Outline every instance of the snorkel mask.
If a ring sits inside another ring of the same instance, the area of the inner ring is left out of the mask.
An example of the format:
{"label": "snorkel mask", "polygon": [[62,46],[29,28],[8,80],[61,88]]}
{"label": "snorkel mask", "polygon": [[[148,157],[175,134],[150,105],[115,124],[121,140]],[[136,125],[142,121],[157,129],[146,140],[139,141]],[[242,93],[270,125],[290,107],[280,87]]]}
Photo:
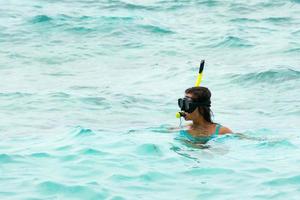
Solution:
{"label": "snorkel mask", "polygon": [[[210,101],[208,102],[196,102],[191,99],[192,98],[186,97],[184,98],[182,98],[178,99],[178,104],[181,110],[181,112],[177,112],[176,114],[176,118],[184,117],[185,115],[185,113],[183,112],[191,113],[199,106],[210,106]],[[200,86],[200,84],[202,80],[202,78],[205,60],[201,60],[200,67],[199,66],[199,71],[195,85],[196,87]]]}
{"label": "snorkel mask", "polygon": [[[210,107],[211,105],[211,104],[210,100],[202,102],[193,101],[193,99],[189,97],[186,97],[178,99],[178,105],[182,112],[183,111],[188,113],[192,113],[197,107],[202,106],[206,106]],[[183,114],[185,115],[184,112]],[[181,111],[180,113],[182,113]]]}

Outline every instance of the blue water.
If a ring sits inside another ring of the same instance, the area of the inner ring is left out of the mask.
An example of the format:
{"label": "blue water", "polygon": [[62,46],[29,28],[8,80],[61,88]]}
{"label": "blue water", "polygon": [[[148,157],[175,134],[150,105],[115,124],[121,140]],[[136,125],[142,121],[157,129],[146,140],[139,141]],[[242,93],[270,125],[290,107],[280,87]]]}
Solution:
{"label": "blue water", "polygon": [[[250,2],[227,0],[181,0],[105,0],[99,1],[65,0],[0,1],[0,137],[0,199],[23,199],[27,200],[48,199],[108,199],[112,200],[135,199],[275,199],[299,199],[300,193],[300,131],[300,0],[254,0]],[[171,131],[170,127],[179,127],[179,121],[175,117],[177,101],[187,87],[194,85],[200,59],[205,59],[206,63],[202,85],[210,88],[212,92],[212,107],[215,121],[229,127],[242,135],[219,137],[202,146],[178,139],[178,131]]]}

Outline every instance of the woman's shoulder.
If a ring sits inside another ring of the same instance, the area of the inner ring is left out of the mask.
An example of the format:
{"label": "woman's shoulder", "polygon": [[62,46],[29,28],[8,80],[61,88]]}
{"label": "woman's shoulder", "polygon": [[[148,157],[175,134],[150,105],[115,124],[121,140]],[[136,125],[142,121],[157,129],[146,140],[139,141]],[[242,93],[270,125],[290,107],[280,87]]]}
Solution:
{"label": "woman's shoulder", "polygon": [[219,133],[219,135],[231,133],[233,133],[233,131],[229,128],[225,126],[220,126]]}

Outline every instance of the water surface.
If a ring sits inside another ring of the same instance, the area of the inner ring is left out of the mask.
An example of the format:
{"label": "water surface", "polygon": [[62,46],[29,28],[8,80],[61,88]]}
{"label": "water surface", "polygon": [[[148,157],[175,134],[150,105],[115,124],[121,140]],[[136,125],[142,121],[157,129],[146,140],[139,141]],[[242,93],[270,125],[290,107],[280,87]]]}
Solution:
{"label": "water surface", "polygon": [[[298,199],[300,193],[299,150],[300,86],[300,2],[296,0],[255,0],[248,3],[244,1],[194,0],[177,1],[173,0],[119,0],[85,1],[54,0],[22,1],[13,0],[0,3],[0,71],[1,75],[0,90],[0,199],[109,199],[113,200],[134,199]],[[178,131],[169,132],[169,128],[178,126],[179,122],[174,116],[177,109],[177,101],[187,87],[193,86],[200,59],[205,59],[206,63],[202,85],[211,88],[214,115],[214,120],[231,128],[236,132],[243,133],[243,137],[224,136],[211,141],[204,147],[188,144],[178,139]]]}

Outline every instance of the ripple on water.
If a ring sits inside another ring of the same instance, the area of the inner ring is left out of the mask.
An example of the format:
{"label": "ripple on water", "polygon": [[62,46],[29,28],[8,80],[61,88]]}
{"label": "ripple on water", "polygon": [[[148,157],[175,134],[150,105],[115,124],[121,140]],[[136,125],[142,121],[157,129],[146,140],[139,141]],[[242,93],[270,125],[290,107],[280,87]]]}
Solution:
{"label": "ripple on water", "polygon": [[0,164],[3,163],[1,164],[13,163],[17,164],[22,163],[27,160],[23,159],[26,157],[16,154],[0,154]]}
{"label": "ripple on water", "polygon": [[150,11],[154,11],[158,9],[159,9],[159,7],[150,5],[145,5],[133,3],[117,1],[115,1],[115,2],[109,5],[107,5],[107,8],[112,9],[120,9],[120,8],[128,10],[133,10],[131,11],[138,10]]}
{"label": "ripple on water", "polygon": [[261,174],[267,173],[271,173],[272,171],[272,170],[268,168],[260,167],[261,168],[257,168],[246,170],[246,171],[257,174],[263,173]]}
{"label": "ripple on water", "polygon": [[156,127],[150,127],[146,129],[150,131],[152,132],[159,133],[170,133],[172,127],[170,125],[166,124],[161,124],[160,126]]}
{"label": "ripple on water", "polygon": [[65,155],[60,157],[60,160],[63,162],[74,161],[79,159],[80,157],[76,154],[68,154],[70,155]]}
{"label": "ripple on water", "polygon": [[67,151],[72,149],[73,148],[72,145],[62,145],[64,146],[60,146],[55,149],[55,150],[60,151]]}
{"label": "ripple on water", "polygon": [[212,0],[204,0],[200,1],[195,1],[198,3],[196,4],[203,5],[204,5],[208,7],[215,7],[221,5],[222,5],[222,1]]}
{"label": "ripple on water", "polygon": [[280,178],[274,178],[274,179],[270,181],[264,182],[264,185],[273,186],[285,186],[292,185],[299,186],[300,184],[300,175],[297,175],[288,177]]}
{"label": "ripple on water", "polygon": [[283,140],[273,140],[269,141],[269,140],[262,141],[258,144],[257,145],[258,148],[265,148],[269,150],[275,148],[285,148],[283,149],[290,148],[296,148],[298,147],[289,141],[290,140],[285,139]]}
{"label": "ripple on water", "polygon": [[243,24],[248,22],[252,22],[255,23],[259,21],[260,20],[249,18],[236,18],[229,20],[232,22],[243,23]]}
{"label": "ripple on water", "polygon": [[15,196],[18,194],[15,192],[6,192],[0,191],[0,199],[2,195],[4,197],[8,197],[12,196],[10,199],[13,199],[13,196]]}
{"label": "ripple on water", "polygon": [[14,162],[14,161],[11,156],[10,156],[6,154],[0,154],[0,162],[1,164],[10,163]]}
{"label": "ripple on water", "polygon": [[84,149],[79,151],[80,154],[89,155],[102,156],[110,154],[99,150],[98,150],[91,148],[86,148]]}
{"label": "ripple on water", "polygon": [[90,90],[91,91],[99,90],[99,87],[95,86],[88,86],[78,85],[74,85],[76,86],[71,86],[70,88],[71,90],[80,91]]}
{"label": "ripple on water", "polygon": [[211,46],[209,47],[218,48],[226,47],[235,48],[247,48],[255,46],[253,45],[255,44],[251,44],[248,40],[240,38],[241,37],[232,36],[228,36],[224,38],[221,41],[216,44],[209,45]]}
{"label": "ripple on water", "polygon": [[102,97],[82,97],[84,98],[80,98],[80,102],[81,102],[86,105],[89,106],[93,106],[88,108],[91,108],[89,109],[96,110],[106,110],[111,108],[111,104],[110,103],[106,98]]}
{"label": "ripple on water", "polygon": [[112,200],[124,200],[126,199],[120,196],[115,196],[110,199]]}
{"label": "ripple on water", "polygon": [[163,153],[160,148],[156,145],[154,144],[150,144],[150,143],[148,144],[143,144],[138,146],[136,150],[137,154],[145,156],[162,156],[163,154]]}
{"label": "ripple on water", "polygon": [[95,134],[91,129],[87,128],[85,128],[78,126],[74,132],[74,137],[81,137],[95,135]]}
{"label": "ripple on water", "polygon": [[74,27],[66,29],[66,31],[67,31],[77,34],[81,35],[86,34],[93,33],[91,32],[95,32],[98,30],[94,28],[89,28],[82,26],[77,26],[79,27]]}
{"label": "ripple on water", "polygon": [[[292,32],[292,35],[296,36],[300,36],[300,30],[299,30]],[[300,0],[299,0],[299,1],[300,1]]]}
{"label": "ripple on water", "polygon": [[137,19],[136,17],[126,16],[102,16],[101,19],[105,20],[103,21],[114,22],[118,22],[122,23],[127,22],[131,22]]}
{"label": "ripple on water", "polygon": [[291,48],[285,51],[285,53],[300,53],[300,48],[296,47],[297,48]]}
{"label": "ripple on water", "polygon": [[265,18],[262,20],[273,24],[280,25],[285,24],[285,25],[292,21],[292,18],[288,17],[267,17],[269,18]]}
{"label": "ripple on water", "polygon": [[52,73],[45,73],[45,75],[47,75],[57,77],[70,77],[75,76],[75,75],[71,73],[61,72],[56,72]]}
{"label": "ripple on water", "polygon": [[106,190],[102,189],[97,189],[97,191],[93,190],[91,187],[80,185],[69,185],[51,181],[46,181],[41,183],[36,186],[38,191],[44,195],[55,197],[64,198],[69,199],[67,198],[82,199],[104,199],[108,197],[108,193]]}
{"label": "ripple on water", "polygon": [[231,169],[223,168],[212,168],[214,167],[208,168],[204,168],[205,167],[201,168],[192,168],[192,169],[185,172],[183,173],[190,175],[197,176],[206,175],[223,174],[231,174],[235,173],[235,171]]}
{"label": "ripple on water", "polygon": [[147,182],[157,182],[164,181],[170,179],[172,179],[172,177],[164,173],[150,171],[142,174],[136,175],[129,176],[131,175],[116,174],[112,175],[109,179],[114,180],[112,181],[120,182],[135,181],[144,183]]}
{"label": "ripple on water", "polygon": [[150,171],[146,173],[139,176],[140,179],[144,182],[144,181],[148,182],[159,181],[170,179],[173,178],[165,173],[156,172],[152,171]]}
{"label": "ripple on water", "polygon": [[231,77],[232,83],[247,84],[251,84],[268,83],[272,84],[279,83],[286,81],[295,80],[300,80],[300,71],[295,70],[287,68],[282,68],[284,69],[272,69],[260,72],[249,73],[236,75],[232,75]]}
{"label": "ripple on water", "polygon": [[82,102],[87,104],[99,106],[103,106],[105,103],[106,99],[103,97],[83,97],[85,98],[81,98],[81,100]]}
{"label": "ripple on water", "polygon": [[13,99],[17,98],[30,97],[34,95],[33,93],[16,92],[15,92],[12,92],[8,93],[0,93],[0,98],[2,97],[9,98],[13,98]]}
{"label": "ripple on water", "polygon": [[158,26],[152,25],[140,25],[139,27],[148,32],[150,32],[156,34],[171,34],[176,33],[172,31],[172,30]]}
{"label": "ripple on water", "polygon": [[53,20],[52,18],[46,15],[37,15],[33,17],[30,21],[30,22],[34,24],[37,23],[44,23],[49,22]]}
{"label": "ripple on water", "polygon": [[48,158],[52,157],[50,154],[42,152],[38,153],[34,153],[30,155],[31,157],[40,158]]}

